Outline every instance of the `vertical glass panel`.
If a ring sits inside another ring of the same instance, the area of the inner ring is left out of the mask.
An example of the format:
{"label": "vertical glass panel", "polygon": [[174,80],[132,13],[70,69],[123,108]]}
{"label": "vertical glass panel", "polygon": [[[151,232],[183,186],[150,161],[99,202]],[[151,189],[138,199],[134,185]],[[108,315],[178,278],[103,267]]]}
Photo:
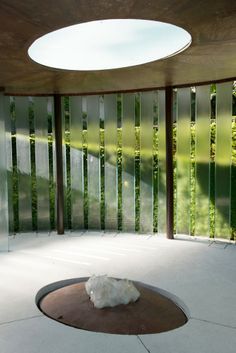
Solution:
{"label": "vertical glass panel", "polygon": [[141,176],[140,191],[140,231],[144,233],[153,233],[153,194],[152,190],[153,182],[152,178],[153,172],[152,164],[153,158],[153,111],[154,97],[153,92],[146,92],[141,94],[141,109],[140,132],[140,144],[141,142],[140,155],[141,160],[140,163],[140,172]]}
{"label": "vertical glass panel", "polygon": [[166,152],[165,121],[165,92],[166,91],[162,90],[158,92],[158,104],[157,102],[158,110],[158,233],[166,233]]}
{"label": "vertical glass panel", "polygon": [[22,232],[32,230],[32,222],[31,199],[31,171],[30,154],[29,131],[29,102],[28,97],[15,97],[16,117],[16,136],[17,158],[18,177],[19,197],[19,231]]}
{"label": "vertical glass panel", "polygon": [[236,185],[236,81],[234,81],[233,84],[233,97],[232,95],[233,101],[233,105],[232,103],[233,108],[232,115],[233,115],[232,124],[232,156],[231,175],[231,215],[230,213],[231,219],[231,240],[236,240],[236,188],[233,186]]}
{"label": "vertical glass panel", "polygon": [[99,155],[100,183],[100,218],[101,230],[105,231],[105,167],[104,140],[105,136],[104,135],[104,120],[105,116],[104,103],[104,95],[100,95],[102,96],[99,96],[99,144]]}
{"label": "vertical glass panel", "polygon": [[5,125],[4,102],[4,97],[0,94],[0,152],[1,150],[0,157],[0,181],[1,179],[0,188],[0,206],[1,204],[0,211],[0,251],[8,251],[8,205],[7,182],[7,165],[6,150],[6,144],[5,137],[6,139]]}
{"label": "vertical glass panel", "polygon": [[47,107],[48,101],[47,97],[38,97],[34,99],[35,138],[35,153],[36,175],[37,199],[37,210],[38,230],[49,230],[50,217],[49,208],[49,174],[48,151],[48,114]]}
{"label": "vertical glass panel", "polygon": [[153,174],[152,178],[153,188],[153,233],[157,233],[158,231],[158,189],[159,173],[158,152],[158,138],[159,140],[158,130],[159,126],[158,125],[158,96],[157,91],[154,91],[153,94],[153,159],[152,164]]}
{"label": "vertical glass panel", "polygon": [[83,207],[84,229],[88,229],[88,153],[87,132],[87,102],[86,97],[82,97],[82,147],[83,167],[82,179],[83,189]]}
{"label": "vertical glass panel", "polygon": [[135,98],[134,94],[123,94],[123,110],[122,133],[122,195],[122,205],[123,211],[122,218],[123,222],[122,226],[122,230],[131,232],[135,230],[135,198],[134,191],[135,187],[134,178],[134,167],[135,145],[135,120],[134,122],[135,114]]}
{"label": "vertical glass panel", "polygon": [[61,98],[61,111],[62,131],[62,146],[63,166],[63,177],[64,205],[64,226],[68,231],[68,221],[67,202],[67,169],[68,157],[67,152],[68,154],[68,149],[66,145],[66,137],[67,133],[66,129],[67,125],[65,119],[66,121],[65,110],[65,98],[63,95]]}
{"label": "vertical glass panel", "polygon": [[209,181],[210,147],[210,86],[209,85],[203,86],[196,87],[196,121],[195,125],[196,147],[196,153],[195,157],[196,163],[196,204],[195,211],[196,209],[195,220],[195,236],[203,235],[208,236],[209,234]]}
{"label": "vertical glass panel", "polygon": [[141,178],[140,159],[140,146],[141,148],[140,139],[140,131],[141,109],[141,94],[136,92],[135,97],[135,149],[134,168],[135,190],[135,232],[140,232],[140,184]]}
{"label": "vertical glass panel", "polygon": [[231,233],[230,226],[230,181],[231,159],[231,150],[232,118],[232,84],[230,81],[229,83],[219,84],[216,87],[216,113],[216,145],[215,164],[216,168],[215,181],[215,203],[216,207],[215,216],[215,236],[219,238],[230,238]]}
{"label": "vertical glass panel", "polygon": [[191,110],[190,101],[191,93],[190,88],[184,88],[182,89],[178,89],[177,96],[177,151],[176,155],[177,163],[177,223],[176,227],[178,232],[176,233],[189,234],[190,208],[190,134]]}
{"label": "vertical glass panel", "polygon": [[71,149],[70,151],[71,173],[71,190],[72,214],[71,218],[72,222],[72,230],[83,229],[84,225],[83,216],[83,193],[82,174],[83,170],[82,165],[82,97],[77,97],[75,96],[70,98],[71,119],[70,134]]}
{"label": "vertical glass panel", "polygon": [[65,228],[70,229],[71,229],[71,165],[70,161],[71,161],[70,155],[71,151],[70,140],[70,115],[69,98],[70,97],[66,96],[62,98],[62,99],[63,125],[63,130],[64,134],[63,139],[63,150],[64,160],[63,158],[64,164],[63,163],[64,169],[64,212]]}
{"label": "vertical glass panel", "polygon": [[88,154],[87,163],[88,161],[88,229],[100,229],[100,182],[99,153],[100,141],[99,112],[99,96],[87,96],[87,132]]}
{"label": "vertical glass panel", "polygon": [[3,107],[5,116],[5,120],[6,142],[6,149],[7,171],[8,193],[8,208],[9,230],[9,234],[14,233],[14,226],[13,205],[13,172],[12,151],[12,132],[11,119],[12,121],[11,115],[12,103],[12,98],[8,96],[6,96],[3,101],[4,103],[4,107]]}
{"label": "vertical glass panel", "polygon": [[32,229],[33,231],[37,231],[37,196],[36,179],[36,175],[35,154],[35,119],[33,107],[33,98],[29,96],[29,128],[30,148],[30,152],[31,172],[31,199],[32,219]]}
{"label": "vertical glass panel", "polygon": [[55,229],[56,209],[56,199],[55,195],[56,183],[55,177],[56,179],[55,168],[56,165],[55,160],[55,144],[54,123],[54,110],[53,99],[52,97],[48,97],[47,105],[48,119],[48,154],[49,176],[49,184],[50,206],[50,230],[51,230]]}
{"label": "vertical glass panel", "polygon": [[116,162],[117,170],[117,229],[118,231],[122,231],[122,180],[122,126],[123,104],[123,95],[119,94],[117,96],[117,164]]}
{"label": "vertical glass panel", "polygon": [[104,98],[105,127],[104,133],[105,153],[105,230],[116,230],[118,225],[117,224],[117,172],[116,168],[117,152],[117,96],[114,94],[110,95],[105,95]]}

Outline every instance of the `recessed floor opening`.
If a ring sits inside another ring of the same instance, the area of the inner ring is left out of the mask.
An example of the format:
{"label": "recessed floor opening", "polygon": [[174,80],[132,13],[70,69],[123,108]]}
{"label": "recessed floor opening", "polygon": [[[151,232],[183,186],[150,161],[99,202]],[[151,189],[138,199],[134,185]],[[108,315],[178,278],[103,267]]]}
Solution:
{"label": "recessed floor opening", "polygon": [[137,302],[126,305],[120,305],[113,308],[96,309],[90,300],[85,289],[85,283],[87,279],[83,278],[57,282],[41,289],[37,294],[36,301],[39,308],[46,316],[61,323],[77,328],[90,331],[118,334],[129,335],[158,333],[172,330],[181,326],[187,323],[188,319],[182,308],[174,301],[171,299],[171,294],[154,287],[149,286],[139,282],[135,282],[135,286],[141,293],[139,300]]}

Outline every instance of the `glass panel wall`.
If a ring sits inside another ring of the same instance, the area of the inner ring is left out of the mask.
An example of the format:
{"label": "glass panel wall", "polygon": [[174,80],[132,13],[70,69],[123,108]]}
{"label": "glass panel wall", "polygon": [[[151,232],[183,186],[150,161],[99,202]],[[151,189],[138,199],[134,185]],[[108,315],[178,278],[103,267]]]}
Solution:
{"label": "glass panel wall", "polygon": [[176,157],[177,165],[177,216],[176,232],[179,234],[190,234],[190,125],[191,121],[190,108],[190,88],[184,88],[182,89],[178,89],[177,94],[177,137],[176,141],[177,145]]}
{"label": "glass panel wall", "polygon": [[129,94],[123,94],[123,105],[122,128],[122,212],[122,221],[123,219],[122,230],[125,232],[135,232],[135,191],[134,168],[135,144],[135,97],[133,93]]}
{"label": "glass panel wall", "polygon": [[50,214],[49,209],[50,205],[49,198],[49,182],[48,143],[48,97],[35,97],[33,102],[34,104],[34,111],[35,133],[35,151],[36,181],[37,203],[37,229],[47,231],[50,229]]}
{"label": "glass panel wall", "polygon": [[12,97],[7,96],[2,98],[3,102],[3,106],[5,118],[6,143],[6,148],[7,154],[6,152],[7,173],[8,195],[9,202],[8,203],[8,210],[9,230],[9,234],[13,234],[18,231],[14,226],[16,222],[14,222],[15,213],[13,204],[16,204],[16,200],[18,193],[15,189],[13,193],[14,177],[13,157],[13,153],[12,141],[14,141],[14,149],[16,148],[15,143],[15,128],[13,132],[12,119],[14,108],[14,102]]}
{"label": "glass panel wall", "polygon": [[[166,233],[166,200],[165,103],[165,90],[148,92],[115,94],[105,94],[104,96],[62,97],[64,120],[63,132],[66,230],[95,229],[142,233]],[[236,101],[234,92],[232,105],[232,82],[215,85],[207,85],[191,88],[173,89],[173,113],[174,117],[173,132],[174,186],[176,218],[175,227],[177,233],[232,239],[235,235],[235,191],[232,186],[235,179],[236,133],[235,117],[232,112],[236,115]],[[55,225],[55,158],[53,112],[53,99],[48,97],[5,97],[7,159],[10,233],[54,229]]]}
{"label": "glass panel wall", "polygon": [[140,199],[140,232],[145,233],[153,233],[153,122],[154,100],[154,96],[153,92],[146,92],[141,94],[141,110],[140,133]]}
{"label": "glass panel wall", "polygon": [[32,201],[31,188],[31,168],[30,151],[29,128],[29,97],[15,97],[15,113],[16,135],[17,164],[18,190],[19,190],[18,194],[19,204],[18,202],[19,227],[19,231],[22,232],[32,230],[32,207],[31,199]]}
{"label": "glass panel wall", "polygon": [[210,172],[210,131],[211,127],[210,96],[210,86],[209,85],[203,86],[196,87],[196,122],[195,127],[196,149],[196,204],[195,211],[196,209],[195,222],[195,235],[199,236],[203,235],[208,237],[210,234],[210,224],[209,215],[210,205],[209,201],[210,193],[209,195]]}
{"label": "glass panel wall", "polygon": [[88,229],[101,229],[100,214],[100,162],[99,158],[100,134],[99,118],[100,114],[99,109],[99,96],[87,96],[87,136],[88,154],[87,158],[88,168]]}
{"label": "glass panel wall", "polygon": [[230,197],[231,185],[230,181],[231,169],[232,133],[232,82],[216,85],[216,139],[215,162],[215,237],[222,238],[231,238],[230,215],[231,210],[230,207]]}
{"label": "glass panel wall", "polygon": [[117,157],[117,97],[115,94],[105,95],[104,100],[104,143],[105,165],[105,230],[117,230],[118,222],[118,213],[117,209],[118,205],[117,200],[117,169],[116,165]]}
{"label": "glass panel wall", "polygon": [[165,91],[163,90],[156,92],[155,97],[155,106],[157,103],[158,132],[157,130],[158,142],[158,149],[157,147],[158,155],[158,233],[166,233],[166,152],[165,121]]}
{"label": "glass panel wall", "polygon": [[70,110],[71,114],[70,129],[70,146],[71,180],[71,213],[72,229],[75,230],[82,229],[84,228],[83,197],[83,182],[82,175],[83,171],[82,140],[82,97],[77,97],[75,96],[70,98]]}
{"label": "glass panel wall", "polygon": [[1,150],[0,159],[0,181],[1,179],[0,188],[0,206],[1,204],[0,211],[0,251],[8,251],[8,198],[7,191],[8,193],[7,178],[7,162],[6,153],[8,152],[6,149],[6,138],[5,123],[5,119],[9,117],[5,115],[4,102],[4,97],[0,93],[0,152]]}

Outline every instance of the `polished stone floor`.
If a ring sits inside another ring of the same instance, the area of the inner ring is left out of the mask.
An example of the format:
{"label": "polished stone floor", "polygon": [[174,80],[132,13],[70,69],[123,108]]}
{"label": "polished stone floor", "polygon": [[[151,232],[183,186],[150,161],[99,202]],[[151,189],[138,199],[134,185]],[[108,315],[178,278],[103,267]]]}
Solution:
{"label": "polished stone floor", "polygon": [[[149,236],[126,234],[105,234],[97,232],[71,233],[63,236],[40,234],[22,234],[10,239],[10,253],[0,253],[0,353],[104,353],[108,352],[117,353],[175,353],[234,353],[236,345],[236,306],[235,302],[236,288],[236,245],[180,238],[173,241],[160,236]],[[63,325],[48,318],[39,311],[35,303],[35,296],[40,288],[53,282],[78,277],[86,277],[95,274],[105,274],[119,278],[128,278],[161,288],[176,295],[187,311],[190,319],[187,324],[179,328],[165,333],[134,336],[96,333],[77,329]]]}

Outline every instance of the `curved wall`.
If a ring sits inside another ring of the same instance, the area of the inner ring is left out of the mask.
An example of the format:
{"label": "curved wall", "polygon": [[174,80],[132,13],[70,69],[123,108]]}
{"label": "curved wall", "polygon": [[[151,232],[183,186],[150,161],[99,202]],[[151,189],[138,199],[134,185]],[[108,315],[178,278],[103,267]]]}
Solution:
{"label": "curved wall", "polygon": [[0,208],[0,251],[8,251],[8,205],[7,184],[7,171],[6,148],[6,144],[5,121],[4,104],[4,100],[3,95],[0,94],[0,152]]}
{"label": "curved wall", "polygon": [[[61,97],[63,128],[62,144],[63,148],[63,159],[65,228],[75,231],[89,229],[143,233],[149,234],[166,232],[165,111],[165,92],[160,90],[146,92],[66,97]],[[231,239],[235,239],[236,229],[236,195],[233,186],[236,176],[236,163],[235,86],[230,82],[211,85],[173,89],[173,150],[174,172],[174,223],[175,233]],[[9,177],[9,189],[13,203],[10,207],[10,231],[49,231],[55,229],[56,218],[55,205],[55,163],[53,121],[54,119],[52,97],[6,97],[10,110],[12,159],[8,162]]]}

